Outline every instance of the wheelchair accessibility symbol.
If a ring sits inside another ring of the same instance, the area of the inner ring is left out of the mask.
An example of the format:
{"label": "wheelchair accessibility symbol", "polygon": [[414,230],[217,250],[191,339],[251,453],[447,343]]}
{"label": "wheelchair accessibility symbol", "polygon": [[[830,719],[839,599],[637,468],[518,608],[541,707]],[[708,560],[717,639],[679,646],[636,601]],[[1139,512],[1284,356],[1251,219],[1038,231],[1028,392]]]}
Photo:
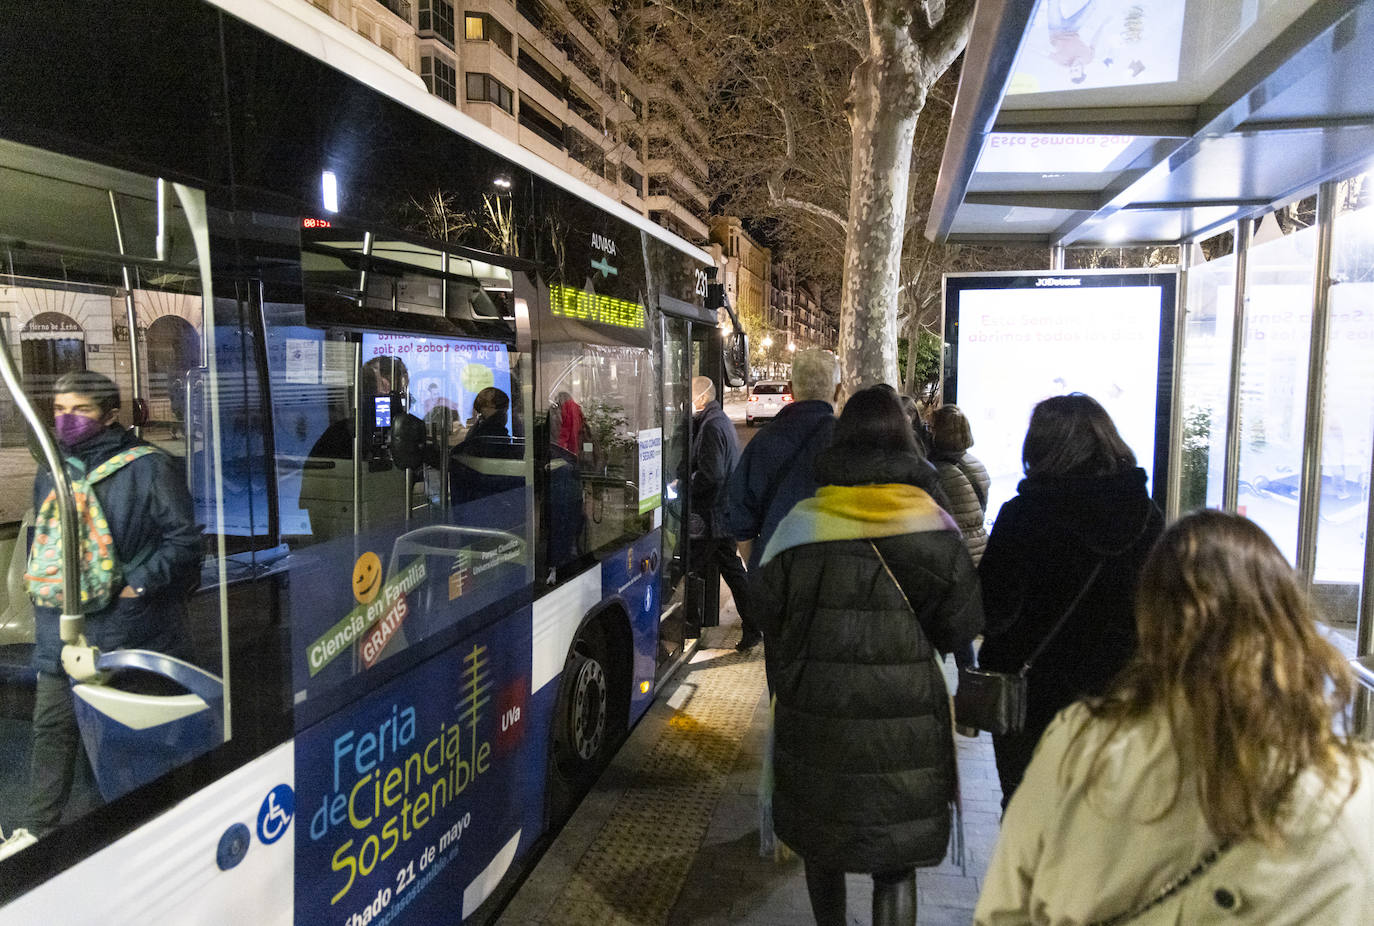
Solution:
{"label": "wheelchair accessibility symbol", "polygon": [[261,805],[257,822],[257,834],[263,844],[272,844],[282,837],[291,824],[294,813],[294,791],[288,784],[280,784],[269,792]]}

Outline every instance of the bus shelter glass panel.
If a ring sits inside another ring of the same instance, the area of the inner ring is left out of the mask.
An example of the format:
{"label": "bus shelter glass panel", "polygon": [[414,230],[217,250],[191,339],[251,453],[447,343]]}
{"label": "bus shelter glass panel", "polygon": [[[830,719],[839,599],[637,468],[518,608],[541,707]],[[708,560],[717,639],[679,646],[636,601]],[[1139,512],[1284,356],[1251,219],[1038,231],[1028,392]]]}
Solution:
{"label": "bus shelter glass panel", "polygon": [[1221,507],[1224,473],[1227,401],[1234,312],[1235,259],[1231,255],[1190,268],[1188,275],[1187,312],[1181,381],[1183,416],[1179,512],[1185,512],[1204,507]]}
{"label": "bus shelter glass panel", "polygon": [[1374,185],[1374,175],[1367,175],[1341,185],[1352,207],[1337,216],[1334,225],[1330,314],[1324,399],[1319,519],[1315,578],[1318,596],[1329,620],[1354,624],[1357,615],[1360,583],[1363,570],[1371,457],[1371,437],[1374,433],[1374,204],[1369,193],[1359,194]]}
{"label": "bus shelter glass panel", "polygon": [[[210,266],[202,192],[0,139],[0,318],[22,395],[0,384],[0,564],[0,750],[0,826],[7,834],[21,826],[40,838],[201,756],[230,737],[228,613],[221,592],[230,568],[225,471],[249,473],[261,461],[242,459],[229,432],[228,404],[221,382],[243,383],[244,372],[234,356],[202,368],[198,350],[187,356],[186,368],[199,368],[202,387],[190,422],[175,435],[164,427],[135,432],[134,395],[148,395],[147,368],[133,364],[132,344],[143,326],[128,327],[129,311],[153,326],[174,315],[188,342],[226,322],[208,311],[202,288]],[[61,533],[51,472],[20,406],[28,398],[74,487],[78,512],[108,532],[75,539],[89,585],[79,605],[62,602]],[[63,668],[58,614],[73,609],[85,615],[84,642],[99,649],[91,657],[101,676],[71,679]]]}
{"label": "bus shelter glass panel", "polygon": [[1242,357],[1240,411],[1240,461],[1238,510],[1264,528],[1285,555],[1294,562],[1296,554],[1312,308],[1312,287],[1317,228],[1311,227],[1250,247],[1246,283],[1246,323]]}

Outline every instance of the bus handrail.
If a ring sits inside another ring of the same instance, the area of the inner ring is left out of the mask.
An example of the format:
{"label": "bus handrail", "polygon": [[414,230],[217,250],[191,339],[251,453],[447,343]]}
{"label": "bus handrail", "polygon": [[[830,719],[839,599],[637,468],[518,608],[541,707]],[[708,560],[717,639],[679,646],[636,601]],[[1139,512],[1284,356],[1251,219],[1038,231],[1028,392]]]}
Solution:
{"label": "bus handrail", "polygon": [[63,574],[62,579],[63,603],[60,618],[60,638],[66,644],[80,644],[84,631],[84,616],[80,611],[80,579],[81,571],[77,514],[73,491],[55,442],[44,426],[38,412],[22,388],[4,327],[0,325],[0,375],[29,426],[52,474],[61,527]]}
{"label": "bus handrail", "polygon": [[1350,665],[1357,681],[1370,691],[1374,691],[1374,654],[1350,659]]}

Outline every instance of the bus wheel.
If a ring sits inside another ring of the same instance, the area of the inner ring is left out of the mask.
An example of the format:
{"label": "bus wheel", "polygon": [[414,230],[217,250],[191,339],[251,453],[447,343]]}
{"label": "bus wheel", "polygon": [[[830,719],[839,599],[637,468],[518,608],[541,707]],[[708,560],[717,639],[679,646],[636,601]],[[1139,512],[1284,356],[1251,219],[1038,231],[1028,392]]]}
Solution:
{"label": "bus wheel", "polygon": [[569,743],[577,759],[584,763],[590,762],[598,756],[606,740],[608,685],[604,668],[596,659],[580,656],[574,663],[572,698],[568,720],[570,727]]}
{"label": "bus wheel", "polygon": [[607,673],[608,658],[599,636],[578,641],[564,671],[564,684],[561,691],[554,738],[555,757],[561,776],[579,789],[588,785],[609,757],[610,739],[608,709],[610,698],[610,685]]}

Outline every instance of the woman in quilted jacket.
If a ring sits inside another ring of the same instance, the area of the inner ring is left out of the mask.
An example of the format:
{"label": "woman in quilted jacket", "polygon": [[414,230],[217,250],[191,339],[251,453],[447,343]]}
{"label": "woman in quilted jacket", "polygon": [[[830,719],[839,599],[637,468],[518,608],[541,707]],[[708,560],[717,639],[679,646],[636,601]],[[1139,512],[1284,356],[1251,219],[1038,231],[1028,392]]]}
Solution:
{"label": "woman in quilted jacket", "polygon": [[832,445],[817,457],[816,474],[823,487],[791,510],[769,540],[754,589],[757,618],[765,636],[768,679],[774,697],[773,819],[777,836],[803,858],[814,916],[821,926],[846,923],[844,876],[847,871],[873,875],[873,922],[879,926],[916,923],[915,868],[938,865],[946,854],[956,782],[949,700],[935,654],[966,645],[982,627],[982,609],[975,571],[955,522],[916,484],[929,468],[916,449],[909,424],[892,392],[869,388],[850,398],[836,425]]}
{"label": "woman in quilted jacket", "polygon": [[935,466],[950,506],[949,511],[960,527],[964,541],[976,567],[987,544],[985,518],[990,478],[984,465],[967,451],[974,443],[968,420],[956,405],[946,404],[932,414],[933,448],[929,458]]}

